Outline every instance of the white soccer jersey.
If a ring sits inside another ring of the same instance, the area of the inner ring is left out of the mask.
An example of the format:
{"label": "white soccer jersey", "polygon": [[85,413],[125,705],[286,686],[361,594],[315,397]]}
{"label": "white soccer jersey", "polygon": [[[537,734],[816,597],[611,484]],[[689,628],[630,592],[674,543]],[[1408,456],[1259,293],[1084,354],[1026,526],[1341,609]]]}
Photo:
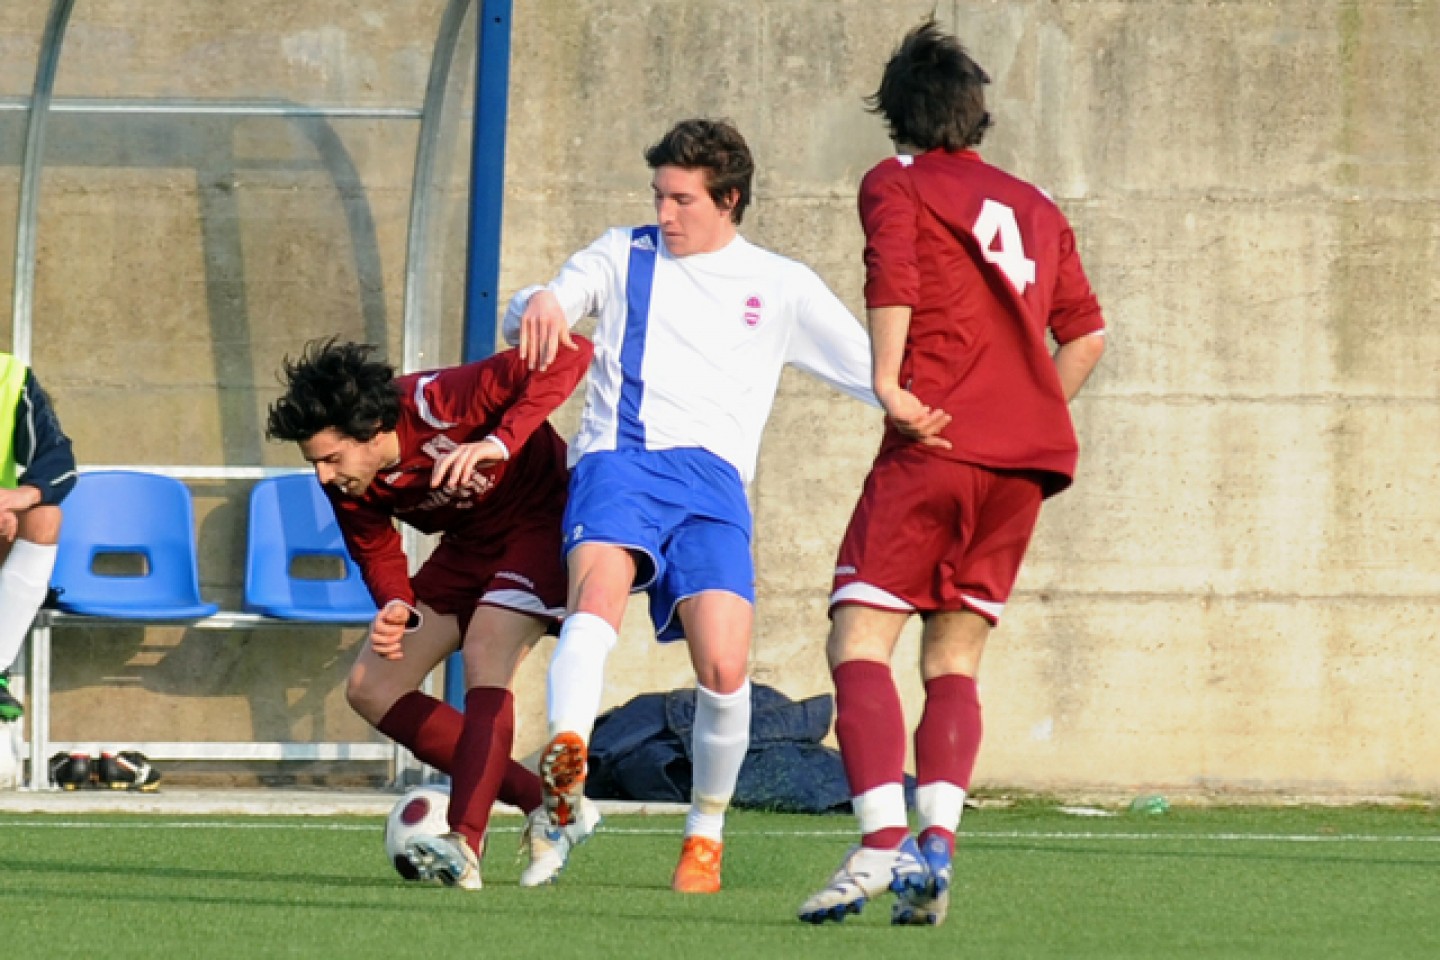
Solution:
{"label": "white soccer jersey", "polygon": [[[631,447],[657,450],[687,447],[704,448],[733,465],[747,484],[753,478],[761,435],[775,397],[782,368],[787,362],[872,405],[870,346],[865,329],[816,274],[805,265],[755,246],[739,236],[719,251],[676,258],[668,254],[656,227],[610,229],[589,247],[575,254],[546,288],[555,293],[572,326],[590,313],[598,316],[587,400],[578,434],[570,446],[570,465],[587,453]],[[509,304],[503,326],[506,340],[518,342],[520,317],[538,286],[522,290]]]}

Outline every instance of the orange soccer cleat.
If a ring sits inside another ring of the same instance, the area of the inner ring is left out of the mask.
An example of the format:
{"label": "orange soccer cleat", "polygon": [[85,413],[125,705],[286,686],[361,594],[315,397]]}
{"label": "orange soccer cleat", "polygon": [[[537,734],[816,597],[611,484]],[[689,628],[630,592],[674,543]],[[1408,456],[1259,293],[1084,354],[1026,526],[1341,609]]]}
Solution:
{"label": "orange soccer cleat", "polygon": [[558,827],[568,827],[577,820],[580,802],[583,798],[587,764],[587,749],[584,741],[577,733],[566,731],[555,735],[541,754],[539,770],[544,792],[544,803],[554,825]]}
{"label": "orange soccer cleat", "polygon": [[698,836],[685,837],[680,858],[672,880],[672,890],[683,893],[707,894],[719,892],[721,888],[721,870],[724,842]]}

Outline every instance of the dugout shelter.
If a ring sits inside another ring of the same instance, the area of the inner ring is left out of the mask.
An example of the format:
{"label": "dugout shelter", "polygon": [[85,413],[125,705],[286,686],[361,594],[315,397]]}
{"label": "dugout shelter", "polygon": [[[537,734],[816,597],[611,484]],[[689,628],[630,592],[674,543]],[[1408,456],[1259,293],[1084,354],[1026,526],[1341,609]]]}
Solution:
{"label": "dugout shelter", "polygon": [[243,612],[248,506],[252,485],[302,469],[292,445],[265,442],[264,419],[282,359],[313,337],[334,335],[381,344],[398,369],[415,370],[482,356],[493,349],[510,15],[509,0],[446,0],[215,4],[53,0],[0,8],[0,170],[0,300],[12,306],[0,345],[34,367],[71,436],[82,471],[126,469],[181,479],[193,495],[201,591],[221,612],[182,623],[48,621],[19,663],[16,686],[31,706],[25,725],[14,730],[30,787],[48,786],[44,757],[61,749],[137,748],[159,763],[178,762],[287,782],[342,773],[378,782],[415,777],[413,762],[351,714],[343,699],[343,679],[364,629],[320,620],[303,624]]}

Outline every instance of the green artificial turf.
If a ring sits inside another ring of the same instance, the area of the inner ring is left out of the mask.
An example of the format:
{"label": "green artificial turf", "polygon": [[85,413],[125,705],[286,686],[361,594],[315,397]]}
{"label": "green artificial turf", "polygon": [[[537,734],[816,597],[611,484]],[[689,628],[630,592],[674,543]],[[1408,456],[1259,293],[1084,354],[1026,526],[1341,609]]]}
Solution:
{"label": "green artificial turf", "polygon": [[793,917],[797,904],[825,881],[853,839],[851,818],[731,814],[723,894],[688,898],[667,890],[682,825],[677,817],[612,816],[553,889],[519,890],[518,818],[497,818],[484,865],[486,889],[475,893],[403,883],[384,860],[380,819],[215,818],[135,816],[7,816],[0,819],[0,952],[9,957],[477,957],[837,958],[1440,957],[1440,816],[1428,808],[1178,809],[1162,815],[1070,816],[1038,803],[1012,809],[967,811],[949,922],[938,928],[890,928],[888,900],[841,924],[810,928]]}

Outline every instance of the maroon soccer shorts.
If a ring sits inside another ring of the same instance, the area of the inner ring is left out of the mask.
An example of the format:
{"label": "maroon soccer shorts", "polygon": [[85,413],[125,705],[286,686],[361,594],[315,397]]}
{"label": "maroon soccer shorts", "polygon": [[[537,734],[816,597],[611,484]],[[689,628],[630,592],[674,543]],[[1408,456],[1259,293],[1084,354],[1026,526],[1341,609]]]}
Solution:
{"label": "maroon soccer shorts", "polygon": [[463,637],[478,605],[498,606],[549,621],[554,629],[564,616],[568,577],[561,552],[560,517],[551,515],[518,525],[504,535],[488,541],[443,539],[412,580],[415,596],[438,613],[457,616]]}
{"label": "maroon soccer shorts", "polygon": [[1034,529],[1043,497],[1039,474],[1027,471],[1000,471],[936,456],[909,448],[878,459],[866,481],[840,549],[830,605],[854,604],[906,613],[969,610],[996,624],[1014,583]]}

